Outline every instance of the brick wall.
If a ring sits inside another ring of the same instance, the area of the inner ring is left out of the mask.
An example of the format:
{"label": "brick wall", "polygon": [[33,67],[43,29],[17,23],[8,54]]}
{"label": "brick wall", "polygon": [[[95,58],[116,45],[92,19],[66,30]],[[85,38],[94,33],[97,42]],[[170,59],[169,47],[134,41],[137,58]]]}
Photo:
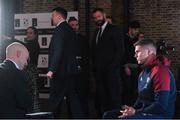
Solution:
{"label": "brick wall", "polygon": [[51,12],[54,7],[62,6],[63,7],[67,9],[68,11],[73,10],[73,0],[24,0],[23,5],[23,12],[26,13],[34,13],[47,12]]}
{"label": "brick wall", "polygon": [[180,33],[180,1],[178,0],[130,0],[130,11],[129,9],[130,15],[130,19],[132,20],[134,19],[139,20],[142,26],[143,31],[148,38],[151,38],[157,41],[158,40],[166,40],[168,44],[175,46],[175,52],[171,53],[169,55],[172,61],[172,67],[175,74],[177,70],[177,66],[179,66],[180,64],[180,37],[179,39]]}
{"label": "brick wall", "polygon": [[[169,44],[175,46],[176,51],[172,53],[170,53],[170,57],[172,60],[172,67],[175,73],[177,69],[178,68],[176,67],[180,65],[180,60],[179,62],[180,56],[180,42],[179,38],[180,34],[179,28],[180,28],[179,22],[180,24],[180,10],[179,12],[180,5],[180,1],[178,0],[129,0],[130,7],[129,12],[130,20],[135,20],[135,19],[140,21],[142,28],[142,30],[145,34],[145,36],[153,39],[157,41],[162,39],[167,41],[168,43]],[[26,13],[31,13],[50,12],[55,7],[60,6],[65,8],[69,11],[73,11],[74,9],[73,0],[24,0],[23,3],[23,12]],[[108,15],[112,15],[115,19],[118,25],[122,25],[123,23],[123,0],[89,0],[90,2],[90,11],[97,7],[100,7],[105,9],[105,11]],[[85,0],[79,0],[79,5],[78,10],[79,12],[80,30],[81,33],[85,34]],[[95,26],[91,18],[91,13],[90,15],[90,36],[92,36],[92,34],[95,28]]]}
{"label": "brick wall", "polygon": [[[57,6],[63,7],[68,11],[74,11],[74,7],[73,2],[75,0],[24,0],[23,3],[23,13],[36,13],[47,12],[51,12],[51,10],[55,7],[59,7]],[[111,14],[111,0],[90,0],[90,11],[91,11],[96,7],[100,7],[104,8],[107,13],[107,14]],[[78,10],[79,14],[80,32],[84,34],[85,34],[85,0],[79,0],[79,6]],[[92,20],[90,15],[90,32],[92,33],[94,29],[94,22],[93,24]]]}
{"label": "brick wall", "polygon": [[[180,0],[129,0],[129,16],[130,20],[139,20],[141,24],[142,28],[142,30],[145,34],[145,36],[153,39],[157,41],[158,40],[165,40],[171,45],[175,46],[176,51],[172,53],[170,53],[170,57],[172,61],[172,65],[173,71],[175,74],[175,76],[180,76],[176,74],[178,67],[180,68],[180,42],[179,38],[180,34]],[[74,6],[73,4],[74,0],[22,0],[23,2],[22,12],[25,13],[32,13],[51,12],[51,10],[55,7],[59,6],[63,7],[69,11],[73,11],[74,10]],[[99,7],[104,8],[106,13],[113,16],[116,22],[116,24],[120,25],[121,28],[126,21],[123,21],[123,0],[89,0],[90,4],[90,13],[94,8]],[[79,1],[79,5],[78,10],[79,14],[80,32],[84,34],[85,34],[85,11],[85,1],[87,0],[77,0]],[[89,27],[90,31],[90,35],[92,38],[92,34],[95,28],[95,26],[91,18],[91,13],[90,15],[90,25]],[[94,110],[93,107],[91,111],[90,109],[90,116],[95,116]],[[90,104],[91,108],[93,105],[91,102]]]}

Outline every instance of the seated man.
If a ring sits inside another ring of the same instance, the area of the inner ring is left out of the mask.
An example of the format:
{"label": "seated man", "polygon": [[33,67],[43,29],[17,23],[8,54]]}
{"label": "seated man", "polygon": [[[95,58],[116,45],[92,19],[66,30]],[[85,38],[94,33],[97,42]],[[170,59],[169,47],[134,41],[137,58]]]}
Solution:
{"label": "seated man", "polygon": [[174,77],[172,73],[169,68],[170,63],[169,59],[164,56],[156,56],[156,47],[155,43],[151,40],[147,39],[143,39],[145,40],[138,41],[134,44],[135,48],[135,56],[137,60],[138,64],[141,64],[143,69],[139,77],[138,84],[138,88],[139,96],[135,103],[133,107],[125,105],[122,108],[122,110],[115,110],[107,112],[105,112],[103,117],[106,118],[117,118],[136,119],[140,119],[140,118],[144,119],[148,118],[153,119],[153,118],[160,119],[160,118],[165,119],[169,119],[173,117],[174,112],[174,108],[176,96],[176,87]]}
{"label": "seated man", "polygon": [[2,119],[9,118],[24,118],[26,113],[27,113],[27,109],[31,104],[31,97],[28,91],[27,80],[23,71],[26,66],[27,66],[27,62],[29,57],[29,54],[27,48],[23,45],[17,42],[15,42],[11,44],[6,48],[6,58],[3,63],[0,64],[0,118],[4,118]]}

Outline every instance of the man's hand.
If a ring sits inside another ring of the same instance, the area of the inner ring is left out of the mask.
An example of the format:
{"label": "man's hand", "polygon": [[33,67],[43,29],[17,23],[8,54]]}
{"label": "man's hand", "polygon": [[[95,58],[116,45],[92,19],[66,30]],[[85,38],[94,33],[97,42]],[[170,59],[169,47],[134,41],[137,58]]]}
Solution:
{"label": "man's hand", "polygon": [[117,117],[120,118],[121,118],[133,115],[135,114],[135,109],[132,107],[125,105],[121,108],[124,110],[119,111],[123,114],[119,116]]}
{"label": "man's hand", "polygon": [[46,74],[48,79],[52,79],[53,77],[53,72],[50,71]]}

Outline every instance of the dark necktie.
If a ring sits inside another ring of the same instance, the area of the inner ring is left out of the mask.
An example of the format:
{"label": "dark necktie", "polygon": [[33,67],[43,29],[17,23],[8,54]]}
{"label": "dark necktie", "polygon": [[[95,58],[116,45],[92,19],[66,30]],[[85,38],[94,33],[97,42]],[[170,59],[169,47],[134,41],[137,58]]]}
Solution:
{"label": "dark necktie", "polygon": [[96,43],[98,43],[100,41],[102,29],[101,26],[98,31],[99,31],[98,34]]}

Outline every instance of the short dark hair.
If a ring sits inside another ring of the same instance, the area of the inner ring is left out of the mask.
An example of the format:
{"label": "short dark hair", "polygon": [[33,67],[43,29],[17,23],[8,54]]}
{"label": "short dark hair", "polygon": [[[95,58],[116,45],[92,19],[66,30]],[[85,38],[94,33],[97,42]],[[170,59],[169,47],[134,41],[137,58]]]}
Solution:
{"label": "short dark hair", "polygon": [[33,33],[38,35],[38,31],[36,27],[32,26],[30,26],[25,30],[31,29],[35,32]]}
{"label": "short dark hair", "polygon": [[70,18],[69,16],[68,23],[72,21],[79,21],[73,16],[71,16]]}
{"label": "short dark hair", "polygon": [[139,21],[135,20],[133,22],[132,20],[129,24],[130,29],[131,28],[136,28],[134,29],[139,28],[140,28],[140,24]]}
{"label": "short dark hair", "polygon": [[67,13],[66,9],[65,9],[61,7],[57,7],[55,8],[51,11],[55,11],[61,14],[65,20],[67,17]]}
{"label": "short dark hair", "polygon": [[37,40],[38,38],[38,32],[37,28],[33,26],[29,26],[26,30],[27,32],[28,29],[32,29],[36,37]]}
{"label": "short dark hair", "polygon": [[134,42],[134,46],[138,46],[138,45],[142,46],[151,45],[156,49],[156,44],[153,40],[149,39],[144,39],[142,40],[138,40],[135,44]]}
{"label": "short dark hair", "polygon": [[94,13],[98,11],[102,13],[104,13],[104,10],[101,8],[96,8],[91,12]]}

